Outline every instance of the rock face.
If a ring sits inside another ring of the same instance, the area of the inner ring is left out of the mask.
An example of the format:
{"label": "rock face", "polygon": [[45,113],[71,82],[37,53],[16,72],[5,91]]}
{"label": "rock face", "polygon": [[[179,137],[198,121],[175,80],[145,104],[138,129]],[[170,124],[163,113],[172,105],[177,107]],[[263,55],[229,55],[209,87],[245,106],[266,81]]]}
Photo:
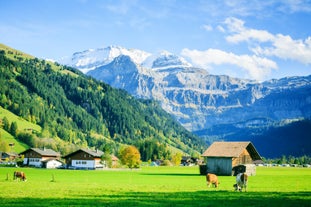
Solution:
{"label": "rock face", "polygon": [[[311,117],[311,76],[303,77],[288,77],[277,80],[272,80],[260,83],[255,81],[210,74],[203,69],[194,67],[182,58],[167,52],[163,52],[157,55],[153,55],[139,50],[129,50],[119,47],[115,48],[111,47],[103,50],[100,58],[95,58],[87,52],[77,53],[72,57],[72,62],[66,64],[78,68],[97,79],[107,83],[114,87],[124,89],[133,95],[139,98],[154,99],[159,101],[164,109],[175,117],[185,127],[189,130],[197,133],[201,136],[214,136],[218,139],[225,138],[227,132],[225,126],[230,128],[234,126],[235,129],[254,128],[258,131],[269,126]],[[93,61],[88,64],[85,63],[93,57]],[[120,51],[114,53],[106,51]]]}

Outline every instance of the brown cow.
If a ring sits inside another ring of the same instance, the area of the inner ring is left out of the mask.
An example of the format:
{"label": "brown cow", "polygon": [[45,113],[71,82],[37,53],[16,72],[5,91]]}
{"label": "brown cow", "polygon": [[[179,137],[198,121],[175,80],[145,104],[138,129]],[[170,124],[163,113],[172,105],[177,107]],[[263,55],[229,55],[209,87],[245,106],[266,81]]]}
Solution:
{"label": "brown cow", "polygon": [[216,189],[220,183],[219,184],[218,177],[214,174],[208,173],[206,176],[207,185],[209,188],[212,183],[215,187]]}
{"label": "brown cow", "polygon": [[25,173],[21,171],[19,172],[20,171],[15,171],[13,177],[14,175],[13,179],[16,180],[18,178],[20,180],[26,181],[26,177]]}

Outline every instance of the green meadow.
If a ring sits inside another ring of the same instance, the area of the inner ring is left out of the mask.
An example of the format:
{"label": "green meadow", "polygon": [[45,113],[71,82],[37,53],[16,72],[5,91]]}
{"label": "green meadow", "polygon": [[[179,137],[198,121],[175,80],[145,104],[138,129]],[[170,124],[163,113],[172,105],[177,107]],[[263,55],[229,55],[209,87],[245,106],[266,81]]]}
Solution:
{"label": "green meadow", "polygon": [[[218,189],[212,188],[207,188],[205,177],[200,175],[198,167],[144,167],[137,170],[99,170],[95,171],[34,169],[30,168],[0,168],[0,206],[4,207],[9,206],[84,206],[101,206],[118,207],[122,206],[131,207],[155,207],[184,206],[207,207],[228,206],[232,207],[239,206],[250,206],[254,207],[265,206],[286,206],[290,207],[297,206],[301,207],[306,206],[311,206],[311,168],[304,168],[258,167],[256,176],[249,177],[248,192],[235,192],[232,186],[235,182],[235,177],[231,176],[219,176],[220,185]],[[27,176],[27,182],[17,181],[13,181],[13,172],[16,170],[21,170],[25,172]]]}
{"label": "green meadow", "polygon": [[[0,106],[0,119],[3,119],[5,116],[9,121],[10,123],[15,122],[16,122],[20,131],[24,131],[28,129],[32,129],[38,131],[38,132],[41,131],[41,127],[40,126],[27,121],[24,119],[23,119],[9,111]],[[0,128],[0,139],[3,139],[7,144],[10,143],[14,143],[14,150],[12,151],[19,153],[27,149],[28,147],[27,145],[21,142],[16,139],[10,134],[6,131],[4,129]],[[1,49],[1,45],[0,43],[0,47]]]}

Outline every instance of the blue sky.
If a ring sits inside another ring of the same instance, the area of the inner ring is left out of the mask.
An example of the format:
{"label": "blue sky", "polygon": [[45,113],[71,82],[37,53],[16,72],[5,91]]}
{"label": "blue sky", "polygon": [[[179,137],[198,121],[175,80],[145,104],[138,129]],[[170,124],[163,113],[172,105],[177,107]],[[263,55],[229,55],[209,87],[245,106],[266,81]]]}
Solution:
{"label": "blue sky", "polygon": [[99,48],[111,45],[140,49],[152,53],[159,52],[165,50],[184,57],[195,66],[204,68],[212,74],[226,74],[234,77],[263,80],[288,76],[305,75],[311,75],[311,0],[230,0],[226,1],[214,0],[22,0],[0,0],[0,42],[12,47],[41,58],[58,59],[65,56],[69,56],[73,53],[91,48]]}

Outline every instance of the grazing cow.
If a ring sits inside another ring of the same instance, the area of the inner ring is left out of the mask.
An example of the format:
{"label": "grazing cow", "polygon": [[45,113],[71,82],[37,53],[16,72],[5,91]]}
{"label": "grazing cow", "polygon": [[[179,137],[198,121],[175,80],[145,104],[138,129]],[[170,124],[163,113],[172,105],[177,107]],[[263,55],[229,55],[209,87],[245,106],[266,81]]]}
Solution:
{"label": "grazing cow", "polygon": [[218,177],[214,174],[208,173],[206,176],[207,185],[209,188],[212,183],[215,187],[216,189],[220,183],[219,184]]}
{"label": "grazing cow", "polygon": [[16,180],[18,178],[20,180],[26,181],[26,177],[25,173],[20,171],[21,172],[16,171],[15,170],[13,179]]}
{"label": "grazing cow", "polygon": [[246,191],[247,186],[248,178],[247,174],[243,173],[239,173],[236,177],[236,184],[233,185],[233,186],[235,189],[235,191],[239,190],[240,191],[244,190],[242,189],[245,188],[245,193]]}

